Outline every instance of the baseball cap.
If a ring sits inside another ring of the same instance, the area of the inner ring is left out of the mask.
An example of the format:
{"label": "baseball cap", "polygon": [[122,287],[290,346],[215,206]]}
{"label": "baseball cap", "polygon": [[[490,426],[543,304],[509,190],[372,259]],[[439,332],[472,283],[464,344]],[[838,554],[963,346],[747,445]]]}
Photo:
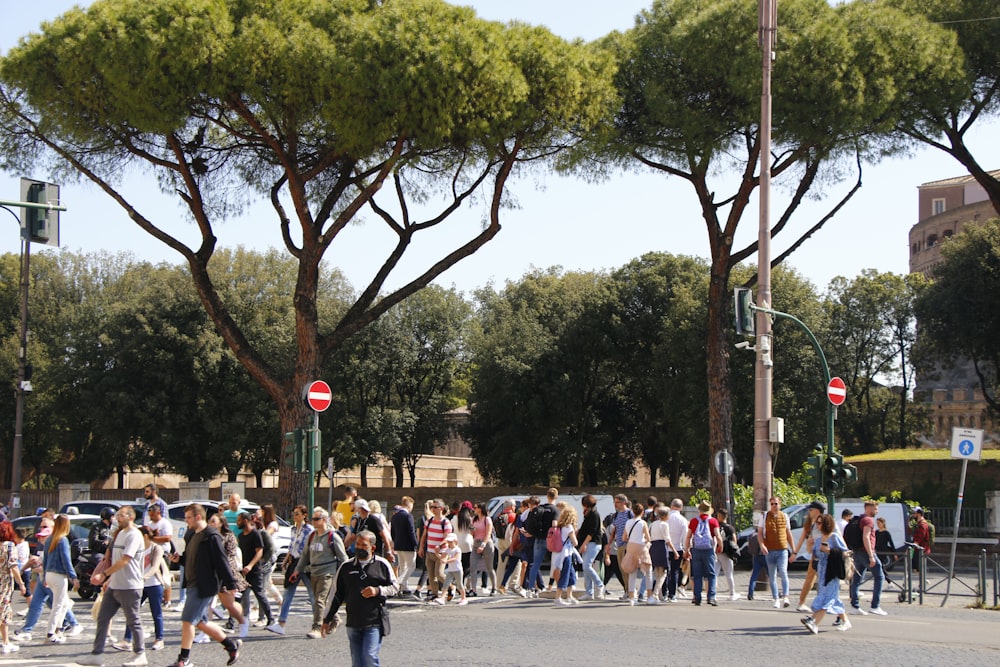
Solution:
{"label": "baseball cap", "polygon": [[355,502],[355,509],[358,510],[370,511],[369,505],[365,499],[360,499]]}

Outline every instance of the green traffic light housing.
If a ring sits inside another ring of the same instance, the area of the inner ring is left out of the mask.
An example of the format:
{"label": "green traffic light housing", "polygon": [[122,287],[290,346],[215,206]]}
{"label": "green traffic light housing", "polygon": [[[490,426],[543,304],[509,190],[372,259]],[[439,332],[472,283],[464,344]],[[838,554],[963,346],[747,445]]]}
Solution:
{"label": "green traffic light housing", "polygon": [[305,430],[299,427],[293,431],[285,433],[285,440],[289,442],[285,449],[283,457],[283,464],[291,468],[296,472],[306,472],[306,449],[307,443]]}
{"label": "green traffic light housing", "polygon": [[754,315],[752,305],[753,300],[752,291],[748,288],[735,288],[734,293],[735,322],[737,333],[741,335],[755,336],[755,328]]}

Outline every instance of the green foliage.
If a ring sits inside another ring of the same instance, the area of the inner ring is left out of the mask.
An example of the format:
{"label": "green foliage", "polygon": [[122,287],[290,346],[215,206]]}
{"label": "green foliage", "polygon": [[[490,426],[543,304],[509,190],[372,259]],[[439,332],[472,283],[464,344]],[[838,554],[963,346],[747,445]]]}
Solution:
{"label": "green foliage", "polygon": [[977,371],[983,395],[994,414],[1000,414],[1000,405],[997,398],[1000,387],[1000,345],[996,344],[1000,318],[994,297],[1000,287],[1000,219],[993,219],[980,226],[967,225],[961,234],[949,239],[942,248],[943,261],[935,267],[933,282],[920,296],[915,309],[921,324],[922,343],[934,354],[933,358],[948,362],[960,355],[972,361]]}
{"label": "green foliage", "polygon": [[861,453],[910,445],[926,425],[921,409],[910,402],[914,373],[913,364],[916,336],[915,299],[925,285],[923,276],[916,274],[904,276],[869,269],[853,279],[836,278],[829,287],[825,301],[826,325],[818,335],[826,353],[832,374],[841,376],[847,386],[848,399],[838,410],[837,428],[839,448],[846,453]]}
{"label": "green foliage", "polygon": [[[804,465],[785,479],[777,477],[772,478],[772,495],[780,497],[784,506],[807,503],[824,498],[806,489],[807,472]],[[734,516],[732,522],[739,530],[753,525],[754,502],[752,485],[734,484],[733,489],[733,496]]]}

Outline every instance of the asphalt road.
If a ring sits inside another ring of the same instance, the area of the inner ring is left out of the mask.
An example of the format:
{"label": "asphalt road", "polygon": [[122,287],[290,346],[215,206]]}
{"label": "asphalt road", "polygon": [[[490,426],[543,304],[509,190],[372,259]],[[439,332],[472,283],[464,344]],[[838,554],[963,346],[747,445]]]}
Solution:
{"label": "asphalt road", "polygon": [[[1000,663],[1000,612],[967,609],[957,604],[948,606],[899,604],[893,594],[884,599],[888,617],[852,617],[855,626],[847,633],[836,632],[826,620],[818,636],[807,634],[793,609],[774,610],[764,594],[754,601],[720,599],[719,607],[695,607],[686,601],[668,605],[631,607],[616,601],[584,603],[571,608],[554,607],[551,599],[526,600],[513,597],[471,598],[469,606],[431,606],[415,602],[393,601],[393,633],[383,644],[383,665],[470,665],[515,667],[566,665],[702,665],[706,664],[795,665],[812,662],[846,662],[853,665],[987,665]],[[308,640],[309,616],[303,596],[295,602],[286,637],[253,628],[244,648],[239,665],[320,665],[334,667],[351,665],[344,631],[322,640]],[[78,601],[74,609],[89,628],[81,635],[60,646],[25,645],[18,654],[0,656],[0,665],[75,665],[74,658],[88,652],[94,634],[86,603]],[[148,653],[149,665],[168,665],[176,659],[179,637],[179,615],[167,613],[166,650]],[[217,645],[195,645],[192,656],[197,667],[225,665],[225,655]],[[132,655],[109,650],[107,665],[119,665]],[[740,586],[748,575],[740,573]]]}

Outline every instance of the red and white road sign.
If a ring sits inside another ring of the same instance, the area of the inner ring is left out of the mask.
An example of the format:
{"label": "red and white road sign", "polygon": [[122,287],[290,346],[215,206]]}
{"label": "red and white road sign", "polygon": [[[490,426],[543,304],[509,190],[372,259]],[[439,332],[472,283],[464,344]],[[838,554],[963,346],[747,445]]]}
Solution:
{"label": "red and white road sign", "polygon": [[329,408],[332,402],[332,392],[330,387],[325,381],[314,381],[308,385],[306,392],[306,401],[310,408],[316,412],[322,412]]}
{"label": "red and white road sign", "polygon": [[846,386],[843,380],[838,377],[833,377],[828,384],[827,392],[827,396],[830,402],[835,406],[840,406],[846,401]]}

